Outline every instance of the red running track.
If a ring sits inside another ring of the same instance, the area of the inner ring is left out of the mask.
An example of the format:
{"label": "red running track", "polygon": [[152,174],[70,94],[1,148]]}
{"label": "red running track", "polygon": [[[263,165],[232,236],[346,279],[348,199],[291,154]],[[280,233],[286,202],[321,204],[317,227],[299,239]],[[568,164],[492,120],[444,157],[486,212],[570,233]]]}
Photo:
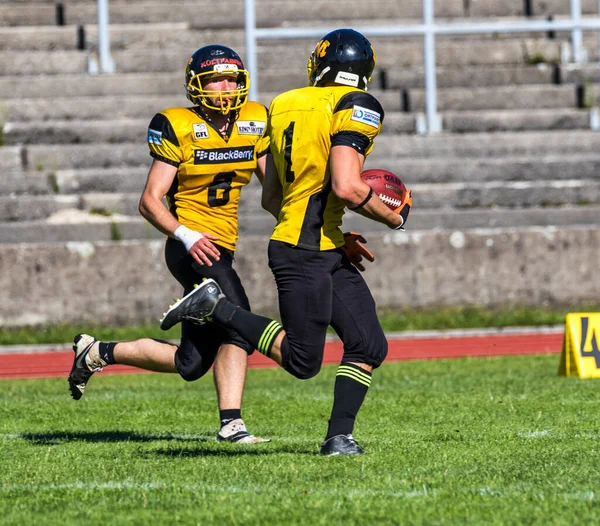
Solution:
{"label": "red running track", "polygon": [[[563,333],[547,334],[487,335],[478,336],[423,338],[401,338],[389,339],[389,351],[386,361],[392,361],[476,357],[554,353],[560,353],[562,349]],[[42,378],[68,376],[73,360],[73,351],[55,350],[57,351],[20,354],[0,354],[0,378]],[[342,355],[342,342],[327,342],[323,364],[339,363]],[[275,367],[276,364],[256,351],[249,359],[249,367],[256,368]],[[143,373],[148,371],[121,365],[114,365],[106,368],[103,374]]]}

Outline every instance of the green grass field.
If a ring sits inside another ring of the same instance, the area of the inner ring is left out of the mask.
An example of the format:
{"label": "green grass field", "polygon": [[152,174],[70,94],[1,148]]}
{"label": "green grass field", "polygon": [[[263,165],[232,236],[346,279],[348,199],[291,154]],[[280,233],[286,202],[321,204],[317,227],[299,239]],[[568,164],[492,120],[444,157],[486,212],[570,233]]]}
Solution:
{"label": "green grass field", "polygon": [[94,376],[82,401],[70,400],[65,379],[0,381],[0,524],[311,524],[597,524],[600,520],[599,481],[599,391],[597,382],[557,376],[558,355],[539,356],[387,363],[375,373],[373,384],[357,423],[355,435],[368,454],[352,458],[323,458],[317,454],[329,414],[335,367],[325,367],[315,380],[300,382],[280,370],[250,370],[248,375],[244,415],[251,432],[273,438],[270,444],[246,446],[216,443],[217,426],[216,398],[210,377],[188,384],[172,374]]}

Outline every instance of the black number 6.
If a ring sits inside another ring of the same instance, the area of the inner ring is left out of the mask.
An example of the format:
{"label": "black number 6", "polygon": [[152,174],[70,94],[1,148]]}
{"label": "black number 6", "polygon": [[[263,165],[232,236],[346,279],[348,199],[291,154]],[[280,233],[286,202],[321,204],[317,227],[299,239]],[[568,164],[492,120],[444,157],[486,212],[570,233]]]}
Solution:
{"label": "black number 6", "polygon": [[[215,176],[213,181],[208,188],[208,203],[210,207],[217,207],[222,206],[228,203],[230,197],[231,183],[236,174],[233,172],[223,172],[225,173],[220,173]],[[223,191],[221,197],[217,197],[219,189]]]}

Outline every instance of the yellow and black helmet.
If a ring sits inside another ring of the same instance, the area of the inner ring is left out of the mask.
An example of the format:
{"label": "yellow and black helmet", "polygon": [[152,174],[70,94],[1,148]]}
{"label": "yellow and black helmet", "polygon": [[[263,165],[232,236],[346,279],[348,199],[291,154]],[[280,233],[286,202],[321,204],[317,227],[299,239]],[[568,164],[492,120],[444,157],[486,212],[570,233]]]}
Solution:
{"label": "yellow and black helmet", "polygon": [[[226,46],[216,45],[208,45],[197,50],[190,58],[187,65],[185,77],[186,96],[192,102],[223,113],[238,109],[247,102],[250,82],[248,71],[244,67],[242,60],[236,52]],[[213,76],[222,76],[229,75],[235,76],[237,86],[236,90],[223,91],[205,90],[202,85]],[[216,105],[211,99],[219,99],[220,105]]]}
{"label": "yellow and black helmet", "polygon": [[320,40],[309,58],[308,65],[308,78],[310,86],[322,86],[330,82],[357,87],[365,91],[372,75],[376,60],[374,49],[368,39],[360,33],[352,29],[345,28],[332,31],[326,35]]}

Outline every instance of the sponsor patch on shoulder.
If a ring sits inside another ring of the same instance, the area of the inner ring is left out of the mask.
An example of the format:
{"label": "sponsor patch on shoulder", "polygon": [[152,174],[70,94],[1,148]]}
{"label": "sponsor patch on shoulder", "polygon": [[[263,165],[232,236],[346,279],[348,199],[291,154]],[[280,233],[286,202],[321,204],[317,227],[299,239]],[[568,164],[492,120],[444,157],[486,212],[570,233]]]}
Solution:
{"label": "sponsor patch on shoulder", "polygon": [[377,112],[360,106],[354,105],[352,112],[351,120],[363,123],[373,127],[378,128],[381,119],[381,115]]}
{"label": "sponsor patch on shoulder", "polygon": [[209,134],[208,129],[206,124],[202,123],[198,124],[193,124],[193,132],[194,138],[195,140],[209,138]]}
{"label": "sponsor patch on shoulder", "polygon": [[162,145],[162,132],[160,131],[149,128],[148,131],[148,143],[158,145]]}
{"label": "sponsor patch on shoulder", "polygon": [[256,121],[237,121],[236,123],[239,135],[263,135],[266,126],[266,122]]}

